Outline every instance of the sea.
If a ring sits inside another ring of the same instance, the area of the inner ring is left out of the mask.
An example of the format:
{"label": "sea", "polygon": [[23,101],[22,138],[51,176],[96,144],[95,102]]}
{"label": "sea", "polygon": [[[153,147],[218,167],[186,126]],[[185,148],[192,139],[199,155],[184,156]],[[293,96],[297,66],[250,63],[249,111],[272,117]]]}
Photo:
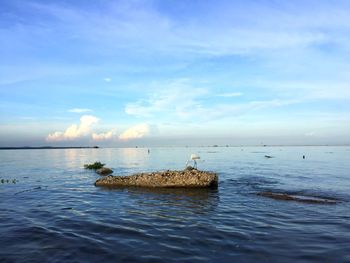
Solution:
{"label": "sea", "polygon": [[[350,146],[331,146],[276,147],[197,147],[58,149],[0,150],[0,262],[305,262],[350,262]],[[199,154],[198,169],[216,172],[220,178],[218,188],[204,189],[103,188],[94,186],[94,182],[101,177],[93,171],[84,169],[84,164],[100,161],[114,170],[114,175],[128,175],[140,172],[184,169],[186,162],[192,153]],[[274,199],[257,194],[266,191],[291,194],[312,198],[322,198],[336,201],[336,204],[323,204]]]}

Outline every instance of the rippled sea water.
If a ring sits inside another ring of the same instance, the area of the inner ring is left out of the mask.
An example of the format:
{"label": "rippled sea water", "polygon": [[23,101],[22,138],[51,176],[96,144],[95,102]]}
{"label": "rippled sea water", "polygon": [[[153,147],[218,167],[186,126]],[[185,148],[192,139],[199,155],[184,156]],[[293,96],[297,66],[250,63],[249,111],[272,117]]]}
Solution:
{"label": "rippled sea water", "polygon": [[[350,262],[350,147],[204,147],[198,148],[150,148],[150,153],[144,148],[107,149],[7,150],[0,151],[0,184],[0,262],[214,262]],[[136,172],[184,168],[184,164],[192,152],[202,156],[197,168],[217,172],[219,176],[219,189],[142,189],[133,188],[109,189],[94,187],[94,181],[100,177],[93,172],[82,169],[84,164],[99,161],[106,163],[118,175],[128,175]],[[301,195],[339,199],[339,203],[335,205],[311,204],[276,200],[256,195],[261,191],[273,191],[295,193]],[[275,158],[264,158],[268,154]]]}

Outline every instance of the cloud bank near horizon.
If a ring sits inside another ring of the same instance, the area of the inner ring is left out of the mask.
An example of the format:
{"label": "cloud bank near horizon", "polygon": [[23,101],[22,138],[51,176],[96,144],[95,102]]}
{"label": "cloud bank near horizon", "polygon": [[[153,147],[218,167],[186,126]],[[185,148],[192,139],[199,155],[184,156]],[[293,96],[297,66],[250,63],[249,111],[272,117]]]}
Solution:
{"label": "cloud bank near horizon", "polygon": [[90,115],[83,115],[80,119],[80,124],[73,124],[67,128],[64,132],[58,131],[49,134],[46,138],[46,142],[54,142],[75,141],[83,139],[90,139],[96,142],[110,141],[111,142],[120,140],[125,141],[136,139],[144,138],[146,136],[150,135],[151,129],[149,124],[145,123],[138,124],[131,127],[127,129],[118,136],[115,129],[105,132],[97,133],[93,131],[100,119],[94,116]]}
{"label": "cloud bank near horizon", "polygon": [[77,126],[77,124],[73,124],[67,128],[64,132],[59,131],[49,134],[46,138],[47,141],[52,142],[72,140],[79,139],[83,137],[87,136],[91,133],[93,126],[99,122],[99,119],[94,116],[90,115],[85,115],[80,118],[80,122]]}

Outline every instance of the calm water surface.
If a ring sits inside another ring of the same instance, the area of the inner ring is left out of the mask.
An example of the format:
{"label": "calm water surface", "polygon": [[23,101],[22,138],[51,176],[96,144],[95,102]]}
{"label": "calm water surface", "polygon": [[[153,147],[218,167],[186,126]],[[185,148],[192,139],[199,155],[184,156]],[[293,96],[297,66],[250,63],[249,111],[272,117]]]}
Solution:
{"label": "calm water surface", "polygon": [[[350,147],[235,147],[219,148],[150,148],[150,154],[143,148],[116,149],[26,150],[0,150],[0,178],[5,180],[0,186],[0,262],[180,262],[350,262]],[[83,169],[83,164],[98,161],[104,162],[120,176],[137,172],[183,168],[190,153],[198,153],[202,157],[198,165],[200,169],[216,171],[219,175],[219,189],[160,189],[156,190],[130,188],[109,190],[95,187],[93,183],[99,176]],[[308,204],[289,201],[279,201],[256,195],[257,192],[266,190],[290,192],[308,196],[316,196],[340,199],[337,205]],[[275,158],[268,159],[263,156],[272,154]],[[12,183],[13,178],[17,180],[16,184]]]}

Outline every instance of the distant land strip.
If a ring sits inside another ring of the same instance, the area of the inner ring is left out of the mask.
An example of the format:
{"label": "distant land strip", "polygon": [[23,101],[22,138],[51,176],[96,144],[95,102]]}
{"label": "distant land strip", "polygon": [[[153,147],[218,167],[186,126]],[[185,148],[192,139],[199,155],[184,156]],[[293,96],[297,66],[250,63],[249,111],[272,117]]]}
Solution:
{"label": "distant land strip", "polygon": [[68,147],[55,147],[51,146],[33,147],[26,146],[24,147],[0,147],[0,150],[25,150],[42,149],[93,149],[100,148],[97,146],[84,146],[76,147],[72,146]]}

